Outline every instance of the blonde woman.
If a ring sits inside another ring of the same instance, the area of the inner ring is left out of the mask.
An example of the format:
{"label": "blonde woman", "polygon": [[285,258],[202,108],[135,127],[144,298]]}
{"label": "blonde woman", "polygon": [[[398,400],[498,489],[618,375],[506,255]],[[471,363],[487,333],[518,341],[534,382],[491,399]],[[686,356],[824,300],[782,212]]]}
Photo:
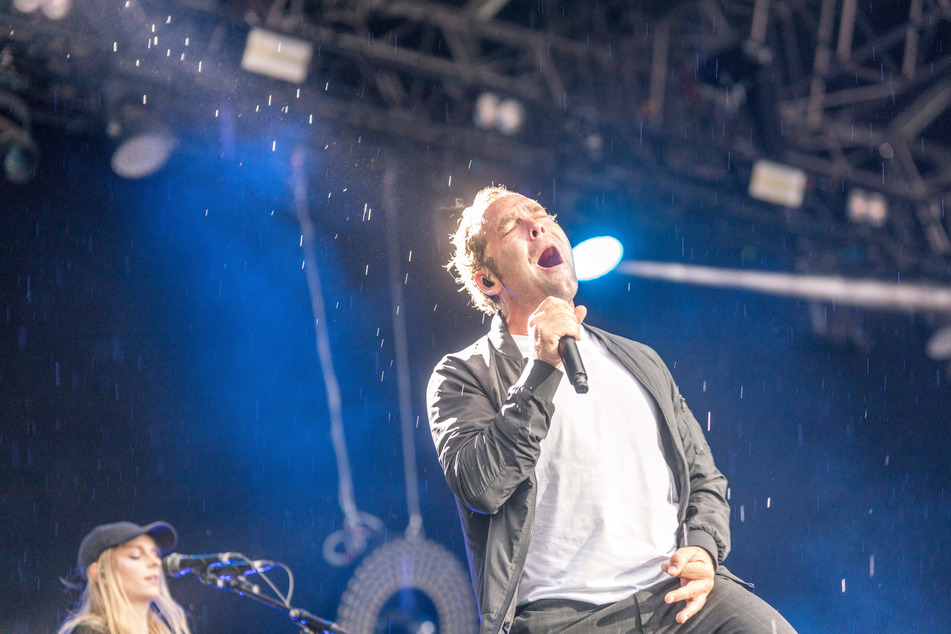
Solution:
{"label": "blonde woman", "polygon": [[124,521],[96,526],[82,541],[77,558],[79,575],[85,583],[79,606],[60,627],[56,634],[190,634],[184,611],[169,594],[160,558],[176,544],[177,536],[174,528],[163,521],[141,526]]}

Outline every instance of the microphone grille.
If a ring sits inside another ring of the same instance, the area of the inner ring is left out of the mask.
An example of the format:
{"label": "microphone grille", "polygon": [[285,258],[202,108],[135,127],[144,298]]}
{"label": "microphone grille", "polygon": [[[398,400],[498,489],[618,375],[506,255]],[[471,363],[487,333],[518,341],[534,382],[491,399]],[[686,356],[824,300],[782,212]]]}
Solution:
{"label": "microphone grille", "polygon": [[181,569],[182,556],[178,553],[171,553],[162,559],[162,568],[166,575],[171,576],[177,575]]}

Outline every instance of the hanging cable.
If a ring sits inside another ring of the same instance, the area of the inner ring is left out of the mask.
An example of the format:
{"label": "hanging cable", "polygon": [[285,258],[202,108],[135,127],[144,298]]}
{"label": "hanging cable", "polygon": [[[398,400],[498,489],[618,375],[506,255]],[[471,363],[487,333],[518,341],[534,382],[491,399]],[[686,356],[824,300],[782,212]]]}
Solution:
{"label": "hanging cable", "polygon": [[410,372],[408,359],[407,340],[402,288],[404,282],[400,274],[399,234],[396,213],[396,201],[394,189],[398,171],[392,159],[388,157],[383,180],[384,202],[387,232],[388,262],[397,373],[397,381],[407,506],[409,521],[406,531],[407,537],[414,538],[422,535],[422,519],[419,499],[416,450],[414,440],[414,428],[412,417]]}
{"label": "hanging cable", "polygon": [[344,515],[344,528],[330,535],[324,542],[323,557],[333,565],[344,566],[366,552],[369,538],[382,531],[383,523],[372,515],[358,511],[356,504],[350,464],[347,451],[342,415],[342,402],[338,380],[334,372],[322,288],[317,266],[314,226],[309,213],[305,165],[305,151],[297,149],[291,159],[295,205],[302,236],[301,242],[304,253],[304,266],[315,324],[317,349],[328,403],[331,436],[338,470],[338,491],[339,503]]}
{"label": "hanging cable", "polygon": [[398,164],[387,154],[383,185],[396,364],[407,504],[409,521],[404,538],[389,541],[367,556],[356,569],[342,598],[337,620],[343,628],[353,632],[395,631],[393,614],[384,614],[384,609],[395,594],[405,598],[407,590],[413,589],[426,595],[437,610],[436,624],[430,620],[431,616],[411,602],[399,602],[400,621],[408,632],[440,631],[461,634],[475,634],[478,629],[477,609],[467,574],[454,555],[443,546],[424,537],[419,495],[406,328],[402,288],[407,279],[401,276],[398,223],[395,186],[398,176]]}

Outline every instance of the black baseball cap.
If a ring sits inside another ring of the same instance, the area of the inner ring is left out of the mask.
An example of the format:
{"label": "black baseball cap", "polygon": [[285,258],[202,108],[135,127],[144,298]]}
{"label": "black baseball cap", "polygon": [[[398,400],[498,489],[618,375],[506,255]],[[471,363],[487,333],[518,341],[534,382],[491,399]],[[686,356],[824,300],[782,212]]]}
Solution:
{"label": "black baseball cap", "polygon": [[163,555],[168,551],[173,548],[177,541],[177,534],[174,528],[168,523],[159,521],[142,526],[126,521],[121,521],[97,526],[85,536],[80,545],[77,560],[79,576],[84,580],[88,566],[97,561],[102,553],[106,550],[124,543],[141,535],[147,534],[153,538]]}

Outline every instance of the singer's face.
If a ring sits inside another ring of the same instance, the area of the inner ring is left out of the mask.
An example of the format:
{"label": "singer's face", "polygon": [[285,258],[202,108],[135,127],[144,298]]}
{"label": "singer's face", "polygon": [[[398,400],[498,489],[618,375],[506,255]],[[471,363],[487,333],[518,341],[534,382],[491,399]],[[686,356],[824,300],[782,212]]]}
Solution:
{"label": "singer's face", "polygon": [[148,535],[142,535],[117,546],[116,571],[130,601],[135,604],[148,603],[159,596],[162,571],[160,551],[153,538]]}
{"label": "singer's face", "polygon": [[548,295],[571,301],[577,290],[577,282],[570,243],[565,233],[550,214],[537,202],[519,194],[514,193],[500,197],[484,211],[482,229],[486,237],[486,255],[489,271],[497,277],[489,291],[500,295],[503,309],[532,312]]}

